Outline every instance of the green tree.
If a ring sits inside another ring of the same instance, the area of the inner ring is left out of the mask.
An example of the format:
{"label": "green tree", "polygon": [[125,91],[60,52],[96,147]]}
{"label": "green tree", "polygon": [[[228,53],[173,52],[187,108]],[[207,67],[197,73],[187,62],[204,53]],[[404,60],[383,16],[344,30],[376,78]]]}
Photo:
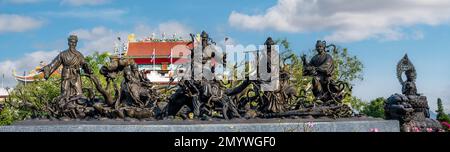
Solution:
{"label": "green tree", "polygon": [[348,49],[346,48],[339,48],[339,46],[336,50],[332,51],[332,53],[331,54],[334,60],[335,70],[334,76],[333,77],[337,80],[339,80],[349,84],[349,88],[348,86],[345,91],[348,93],[348,96],[343,99],[343,103],[345,103],[349,105],[356,111],[361,111],[365,104],[362,100],[357,98],[354,96],[352,96],[352,90],[355,81],[359,81],[363,80],[363,74],[362,72],[364,67],[362,63],[356,56],[350,55]]}
{"label": "green tree", "polygon": [[9,125],[11,124],[17,119],[18,115],[18,114],[13,111],[8,107],[4,107],[0,112],[0,126],[5,125]]}
{"label": "green tree", "polygon": [[335,68],[335,73],[334,78],[338,79],[342,81],[350,83],[356,80],[363,80],[363,76],[362,72],[364,67],[361,61],[355,56],[350,55],[347,48],[337,48],[337,50],[332,52],[333,59],[334,59]]}
{"label": "green tree", "polygon": [[442,104],[442,100],[439,98],[438,97],[437,102],[438,109],[436,110],[437,114],[437,120],[441,122],[450,122],[450,120],[449,116],[445,113],[444,108]]}
{"label": "green tree", "polygon": [[368,116],[369,116],[377,118],[385,118],[385,114],[384,107],[385,99],[382,97],[378,98],[375,98],[377,99],[373,100],[365,106],[361,112],[362,113]]}
{"label": "green tree", "polygon": [[354,111],[358,113],[362,113],[360,112],[364,109],[363,108],[368,104],[366,103],[360,99],[354,96],[347,96],[347,97],[343,99],[343,103],[346,103],[351,106]]}
{"label": "green tree", "polygon": [[47,81],[38,81],[31,83],[20,83],[16,85],[15,89],[10,92],[10,96],[6,100],[4,104],[4,109],[0,115],[0,125],[5,125],[10,124],[16,120],[21,120],[29,118],[44,117],[48,116],[48,109],[46,108],[47,104],[60,94],[60,88],[58,84],[60,83],[60,75],[54,75]]}

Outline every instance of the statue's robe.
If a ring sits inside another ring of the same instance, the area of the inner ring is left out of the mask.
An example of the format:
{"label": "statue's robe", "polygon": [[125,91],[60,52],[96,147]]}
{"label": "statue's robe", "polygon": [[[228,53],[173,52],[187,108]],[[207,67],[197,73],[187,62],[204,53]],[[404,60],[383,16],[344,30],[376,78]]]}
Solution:
{"label": "statue's robe", "polygon": [[311,66],[315,68],[315,70],[316,74],[314,75],[313,82],[313,90],[312,90],[315,97],[324,98],[328,98],[323,96],[328,92],[328,86],[334,71],[334,66],[332,56],[328,54],[316,54],[311,60],[309,64]]}
{"label": "statue's robe", "polygon": [[69,50],[65,50],[58,55],[51,63],[44,68],[44,75],[47,80],[51,74],[61,66],[62,66],[61,77],[61,96],[63,97],[70,98],[76,96],[83,96],[82,90],[81,71],[82,68],[86,70],[87,68],[87,64],[84,59],[84,56],[79,52],[75,50],[73,51]]}
{"label": "statue's robe", "polygon": [[122,82],[121,87],[122,91],[121,96],[121,102],[129,106],[133,106],[142,107],[146,106],[151,99],[150,99],[153,92],[152,91],[152,86],[150,81],[146,78],[145,74],[137,69],[133,69],[130,64],[130,66],[125,67],[123,71],[124,76],[124,80]]}
{"label": "statue's robe", "polygon": [[417,88],[415,82],[411,81],[405,81],[402,86],[402,94],[407,95],[415,95],[413,96],[420,95],[417,92]]}

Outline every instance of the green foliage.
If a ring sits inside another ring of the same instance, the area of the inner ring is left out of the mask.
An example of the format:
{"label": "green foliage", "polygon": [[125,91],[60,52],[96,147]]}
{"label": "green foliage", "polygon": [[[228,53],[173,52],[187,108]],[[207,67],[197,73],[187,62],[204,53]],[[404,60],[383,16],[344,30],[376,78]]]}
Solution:
{"label": "green foliage", "polygon": [[436,110],[437,114],[437,120],[441,122],[450,122],[450,118],[449,115],[446,114],[444,110],[444,108],[442,104],[442,100],[439,98],[438,97],[437,102],[438,109]]}
{"label": "green foliage", "polygon": [[337,47],[337,51],[333,51],[332,54],[334,60],[335,68],[335,74],[334,76],[335,78],[345,82],[351,82],[355,80],[363,80],[363,78],[362,71],[364,67],[362,63],[356,56],[352,56],[348,53],[348,49],[346,48],[342,49]]}
{"label": "green foliage", "polygon": [[10,109],[11,108],[5,107],[0,113],[0,126],[5,125],[9,125],[13,123],[17,118],[17,114],[13,113],[15,112]]}
{"label": "green foliage", "polygon": [[7,104],[11,110],[18,110],[18,119],[24,119],[32,117],[44,117],[48,115],[46,107],[49,102],[50,102],[60,94],[60,88],[58,84],[60,83],[60,77],[52,77],[47,81],[39,81],[32,83],[22,84],[18,84],[14,90],[10,94],[9,100],[7,100]]}
{"label": "green foliage", "polygon": [[[351,84],[355,81],[359,81],[363,80],[363,77],[362,72],[364,67],[361,61],[355,56],[350,55],[347,48],[337,48],[337,50],[332,52],[331,54],[334,60],[335,70],[334,76],[333,77],[338,80],[348,83],[352,88],[354,84]],[[349,104],[356,111],[361,111],[362,107],[364,106],[364,102],[361,100],[356,98],[356,97],[349,95],[351,96],[344,97],[343,103]],[[347,91],[350,95],[352,91],[350,88],[346,88],[346,93]]]}
{"label": "green foliage", "polygon": [[32,83],[22,84],[18,84],[15,89],[11,91],[9,96],[4,103],[4,109],[0,115],[0,125],[7,125],[13,122],[18,120],[22,120],[30,118],[45,117],[48,115],[48,109],[46,108],[47,104],[60,94],[60,89],[59,85],[60,80],[59,76],[53,76],[47,81],[39,81]]}
{"label": "green foliage", "polygon": [[94,54],[85,57],[85,60],[89,65],[92,69],[95,75],[100,75],[100,70],[101,66],[106,65],[109,63],[110,54],[107,52],[102,53],[96,52],[92,53]]}
{"label": "green foliage", "polygon": [[377,118],[385,118],[384,106],[385,100],[385,99],[381,97],[374,100],[373,100],[365,106],[364,107],[362,111],[362,113],[368,116],[374,117]]}
{"label": "green foliage", "polygon": [[360,99],[354,96],[349,96],[343,99],[343,103],[345,103],[351,106],[354,111],[360,113],[361,113],[366,105],[366,103]]}
{"label": "green foliage", "polygon": [[[100,69],[102,65],[106,65],[109,61],[109,56],[110,56],[108,52],[102,53],[94,52],[93,54],[85,57],[85,61],[88,63],[92,70],[94,74],[100,81],[102,85],[106,85],[106,80],[100,73]],[[94,87],[93,85],[88,78],[84,77],[82,77],[84,86],[85,88],[89,87]]]}

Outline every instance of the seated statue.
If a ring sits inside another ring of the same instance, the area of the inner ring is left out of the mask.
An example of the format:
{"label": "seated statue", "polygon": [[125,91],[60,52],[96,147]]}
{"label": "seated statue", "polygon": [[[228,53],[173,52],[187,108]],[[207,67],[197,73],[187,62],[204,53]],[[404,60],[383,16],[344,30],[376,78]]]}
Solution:
{"label": "seated statue", "polygon": [[332,103],[340,103],[344,97],[343,91],[332,77],[334,73],[335,67],[332,56],[328,54],[326,48],[332,46],[336,49],[335,45],[331,45],[327,46],[325,41],[318,40],[316,44],[316,48],[317,54],[312,58],[310,62],[306,62],[306,58],[303,54],[302,59],[304,68],[303,70],[304,76],[313,76],[312,84],[313,88],[312,89],[314,95],[317,101],[331,104]]}
{"label": "seated statue", "polygon": [[113,106],[103,106],[99,104],[94,105],[96,109],[100,113],[104,116],[112,118],[127,118],[148,119],[154,117],[154,100],[155,100],[153,92],[154,93],[150,83],[144,76],[142,72],[138,71],[137,65],[135,63],[126,61],[124,59],[124,63],[114,64],[115,61],[107,66],[103,66],[99,72],[107,78],[113,78],[117,72],[123,71],[124,79],[121,84],[120,90],[115,90],[116,94],[115,105]]}
{"label": "seated statue", "polygon": [[124,78],[125,78],[121,85],[122,91],[122,103],[124,103],[127,105],[131,106],[144,107],[148,105],[149,104],[152,92],[151,91],[151,86],[149,81],[145,77],[142,72],[139,71],[137,66],[136,64],[132,64],[124,68]]}
{"label": "seated statue", "polygon": [[[398,63],[397,68],[397,76],[399,80],[402,85],[402,94],[395,94],[387,99],[384,107],[386,119],[392,119],[399,120],[401,125],[401,130],[405,132],[420,131],[429,131],[431,128],[433,131],[437,131],[442,127],[436,120],[430,119],[429,108],[426,96],[422,96],[421,94],[417,93],[417,88],[415,83],[416,77],[416,73],[415,69],[413,65],[406,54],[403,59]],[[403,81],[402,74],[405,73],[407,81]]]}

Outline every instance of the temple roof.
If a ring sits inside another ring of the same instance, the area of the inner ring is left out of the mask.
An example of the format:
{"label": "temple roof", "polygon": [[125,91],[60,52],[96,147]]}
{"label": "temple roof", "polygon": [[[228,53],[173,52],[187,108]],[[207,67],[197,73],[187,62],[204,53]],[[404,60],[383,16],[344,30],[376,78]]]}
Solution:
{"label": "temple roof", "polygon": [[[41,67],[37,66],[35,70],[30,71],[27,75],[21,75],[17,74],[15,70],[13,70],[13,76],[17,81],[22,82],[33,82],[35,81],[44,79],[44,73],[40,72],[37,71],[39,71]],[[60,73],[62,67],[59,67],[57,70],[52,73],[52,76],[58,76],[62,75]]]}
{"label": "temple roof", "polygon": [[187,50],[193,47],[192,43],[183,41],[178,41],[176,42],[130,42],[128,46],[127,56],[136,58],[137,57],[142,57],[149,58],[153,55],[153,51],[155,56],[170,56],[172,48],[173,49],[185,49]]}

